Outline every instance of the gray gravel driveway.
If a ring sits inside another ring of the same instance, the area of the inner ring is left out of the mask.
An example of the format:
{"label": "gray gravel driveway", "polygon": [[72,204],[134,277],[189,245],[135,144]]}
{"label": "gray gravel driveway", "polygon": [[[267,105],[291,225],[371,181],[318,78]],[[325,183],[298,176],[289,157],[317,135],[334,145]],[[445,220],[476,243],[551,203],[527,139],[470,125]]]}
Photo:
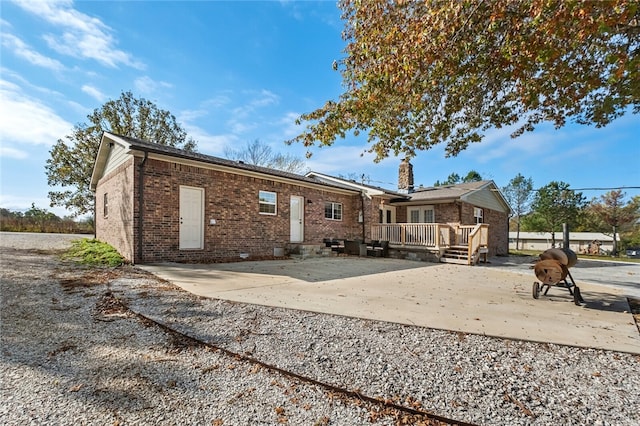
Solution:
{"label": "gray gravel driveway", "polygon": [[93,235],[81,234],[66,234],[44,233],[1,232],[0,233],[0,247],[28,250],[60,250],[68,248],[72,241],[85,238],[93,238]]}
{"label": "gray gravel driveway", "polygon": [[[539,425],[564,424],[640,425],[640,357],[625,353],[510,340],[317,313],[200,298],[134,268],[101,269],[87,268],[62,261],[53,254],[12,247],[1,247],[0,299],[0,424],[9,425],[117,424],[210,425],[359,425],[438,424],[430,420],[370,402],[363,396],[465,422],[490,425]],[[352,390],[351,396],[339,391]]]}

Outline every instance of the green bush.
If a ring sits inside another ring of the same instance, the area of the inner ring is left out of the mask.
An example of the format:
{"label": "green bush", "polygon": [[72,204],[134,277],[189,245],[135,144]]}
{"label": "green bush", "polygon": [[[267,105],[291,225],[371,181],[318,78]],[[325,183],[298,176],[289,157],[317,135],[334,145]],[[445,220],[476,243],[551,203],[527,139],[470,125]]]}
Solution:
{"label": "green bush", "polygon": [[110,266],[115,267],[125,263],[124,258],[110,245],[94,239],[82,239],[73,242],[71,248],[65,253],[64,257],[78,261],[79,263],[96,266]]}

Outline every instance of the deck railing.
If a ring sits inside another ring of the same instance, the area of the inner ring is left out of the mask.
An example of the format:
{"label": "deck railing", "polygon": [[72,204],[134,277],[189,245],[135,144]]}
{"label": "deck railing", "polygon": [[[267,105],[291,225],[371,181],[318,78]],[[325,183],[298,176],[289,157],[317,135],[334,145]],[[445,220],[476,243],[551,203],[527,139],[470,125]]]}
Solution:
{"label": "deck railing", "polygon": [[374,240],[389,241],[389,245],[402,246],[425,247],[437,249],[451,245],[451,228],[449,224],[429,223],[399,223],[397,224],[373,224],[371,228],[371,238]]}
{"label": "deck railing", "polygon": [[371,229],[371,239],[376,240],[389,241],[390,246],[408,246],[438,249],[453,246],[469,246],[469,256],[477,254],[479,247],[488,247],[488,224],[465,225],[434,223],[400,223],[396,224],[372,224]]}
{"label": "deck railing", "polygon": [[480,247],[488,247],[488,230],[489,226],[486,224],[476,224],[467,235],[468,258],[472,264],[477,261],[476,256],[479,256],[479,251]]}
{"label": "deck railing", "polygon": [[454,244],[460,246],[464,245],[468,245],[470,235],[477,225],[455,225],[455,231],[456,239]]}

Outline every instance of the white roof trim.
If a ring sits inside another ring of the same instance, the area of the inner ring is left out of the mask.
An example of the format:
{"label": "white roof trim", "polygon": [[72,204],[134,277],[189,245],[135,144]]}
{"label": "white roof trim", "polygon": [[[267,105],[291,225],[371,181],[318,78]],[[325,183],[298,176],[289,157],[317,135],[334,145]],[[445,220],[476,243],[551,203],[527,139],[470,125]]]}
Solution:
{"label": "white roof trim", "polygon": [[336,177],[316,172],[311,171],[304,176],[309,177],[313,177],[330,182],[352,187],[357,190],[364,192],[368,196],[375,196],[384,195],[387,193],[384,191],[379,189],[375,189],[368,186],[361,184],[356,183],[358,182],[343,179]]}

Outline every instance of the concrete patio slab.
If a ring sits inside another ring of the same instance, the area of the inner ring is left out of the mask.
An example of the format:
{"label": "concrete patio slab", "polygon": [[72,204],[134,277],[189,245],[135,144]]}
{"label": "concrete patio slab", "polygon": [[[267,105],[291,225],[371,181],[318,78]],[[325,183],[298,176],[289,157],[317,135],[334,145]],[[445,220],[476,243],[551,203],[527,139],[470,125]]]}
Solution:
{"label": "concrete patio slab", "polygon": [[566,288],[552,288],[547,295],[533,300],[531,288],[536,276],[506,271],[490,265],[472,267],[448,264],[436,264],[385,258],[332,257],[297,260],[251,261],[220,264],[178,264],[174,263],[142,265],[144,269],[197,295],[233,301],[318,312],[499,337],[603,349],[640,354],[640,334],[629,309],[626,297],[617,289],[576,281],[586,302],[584,306],[576,306]]}

